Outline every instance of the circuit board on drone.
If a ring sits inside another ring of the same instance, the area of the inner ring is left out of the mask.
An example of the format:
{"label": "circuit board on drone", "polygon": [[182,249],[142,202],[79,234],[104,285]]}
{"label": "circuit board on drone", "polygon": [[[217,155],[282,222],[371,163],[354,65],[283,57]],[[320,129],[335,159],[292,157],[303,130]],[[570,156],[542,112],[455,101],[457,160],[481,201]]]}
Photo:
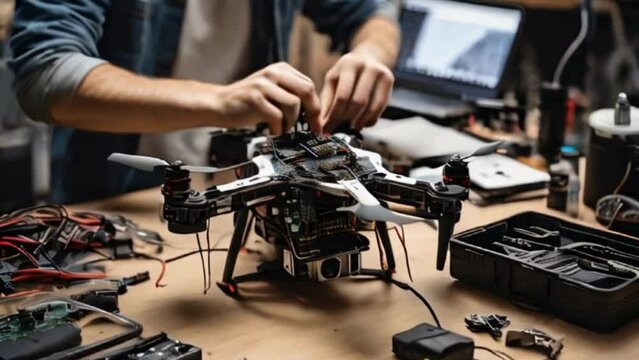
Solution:
{"label": "circuit board on drone", "polygon": [[284,136],[272,139],[267,148],[263,149],[263,153],[272,153],[273,157],[271,161],[276,173],[291,178],[304,178],[330,182],[341,180],[348,180],[376,172],[374,167],[367,158],[357,158],[356,154],[339,138],[332,136],[317,136],[310,133],[296,132],[288,136]]}

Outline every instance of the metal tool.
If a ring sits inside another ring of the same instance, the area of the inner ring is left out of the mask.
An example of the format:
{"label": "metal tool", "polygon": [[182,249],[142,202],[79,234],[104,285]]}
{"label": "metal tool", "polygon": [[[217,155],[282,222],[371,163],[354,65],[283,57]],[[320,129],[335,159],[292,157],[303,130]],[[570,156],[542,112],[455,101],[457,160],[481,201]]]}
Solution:
{"label": "metal tool", "polygon": [[510,324],[508,317],[504,315],[493,314],[483,315],[473,314],[464,319],[467,328],[472,332],[478,333],[487,332],[497,341],[502,335],[502,329],[506,327]]}
{"label": "metal tool", "polygon": [[560,237],[560,232],[556,230],[549,230],[545,228],[537,226],[531,226],[527,229],[523,228],[513,228],[513,231],[517,233],[537,239],[546,239],[550,237]]}
{"label": "metal tool", "polygon": [[561,339],[556,339],[544,332],[540,330],[532,328],[520,330],[509,330],[506,336],[506,346],[511,347],[517,347],[536,348],[541,350],[552,360],[556,359],[563,348],[563,343]]}

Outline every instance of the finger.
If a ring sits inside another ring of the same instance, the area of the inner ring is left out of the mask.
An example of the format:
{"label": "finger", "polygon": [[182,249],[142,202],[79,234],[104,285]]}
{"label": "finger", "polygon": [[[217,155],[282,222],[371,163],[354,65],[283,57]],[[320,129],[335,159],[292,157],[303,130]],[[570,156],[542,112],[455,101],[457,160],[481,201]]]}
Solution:
{"label": "finger", "polygon": [[275,69],[280,69],[286,72],[290,72],[299,77],[307,81],[312,83],[312,79],[288,63],[284,62],[279,62],[273,65]]}
{"label": "finger", "polygon": [[325,128],[330,118],[330,114],[329,112],[335,100],[335,91],[337,87],[337,81],[339,78],[336,74],[334,69],[328,72],[324,78],[324,85],[322,88],[322,92],[320,96],[321,107],[320,118],[320,128],[319,132],[326,133]]}
{"label": "finger", "polygon": [[282,62],[283,65],[268,70],[266,76],[274,82],[296,96],[300,99],[305,112],[307,121],[311,124],[319,124],[320,108],[320,103],[319,98],[315,90],[314,84],[311,79],[307,77],[289,65]]}
{"label": "finger", "polygon": [[319,128],[315,133],[326,133],[325,128],[329,120],[329,111],[334,100],[335,93],[335,89],[337,82],[337,77],[332,77],[329,72],[325,80],[323,88],[320,96],[321,108]]}
{"label": "finger", "polygon": [[329,110],[329,117],[332,121],[333,118],[342,119],[342,116],[351,97],[357,80],[357,70],[353,68],[348,68],[341,72],[337,81],[334,100],[330,109]]}
{"label": "finger", "polygon": [[282,130],[285,132],[289,131],[296,123],[300,110],[301,103],[299,98],[296,95],[292,94],[269,80],[264,79],[264,81],[259,83],[260,90],[261,90],[269,101],[281,110],[283,114],[283,119]]}
{"label": "finger", "polygon": [[356,128],[361,130],[362,128],[374,125],[381,116],[387,105],[391,94],[393,84],[393,80],[392,76],[381,76],[376,82],[370,103],[366,111],[357,121]]}
{"label": "finger", "polygon": [[343,118],[350,120],[352,126],[355,127],[359,119],[367,109],[377,81],[381,75],[378,70],[371,68],[367,68],[363,70],[359,77],[351,98],[343,115]]}
{"label": "finger", "polygon": [[350,68],[343,71],[339,76],[337,83],[333,102],[327,114],[328,118],[325,127],[325,132],[333,132],[343,121],[347,120],[342,115],[353,93],[355,83],[357,76],[356,69]]}
{"label": "finger", "polygon": [[309,82],[313,82],[310,77],[298,70],[290,64],[281,60],[280,62],[270,65],[266,69],[266,75],[270,75],[271,71],[278,72],[287,72],[293,74],[298,77],[304,80]]}
{"label": "finger", "polygon": [[282,127],[283,115],[282,111],[270,102],[263,95],[263,94],[256,90],[252,97],[258,111],[263,118],[268,124],[269,128],[270,135],[280,135],[282,132]]}

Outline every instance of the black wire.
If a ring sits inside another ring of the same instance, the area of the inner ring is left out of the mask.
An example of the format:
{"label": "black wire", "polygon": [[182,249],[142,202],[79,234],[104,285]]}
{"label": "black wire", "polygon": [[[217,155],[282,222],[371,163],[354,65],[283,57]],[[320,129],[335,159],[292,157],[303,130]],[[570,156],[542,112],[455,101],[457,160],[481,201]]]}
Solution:
{"label": "black wire", "polygon": [[378,230],[377,225],[375,222],[375,226],[374,228],[377,245],[380,261],[380,267],[385,270],[385,254],[383,253],[382,246],[379,233],[379,228]]}
{"label": "black wire", "polygon": [[90,251],[103,257],[101,258],[92,260],[78,264],[81,268],[86,270],[86,266],[92,264],[108,261],[116,261],[115,257],[111,256],[110,256],[99,251],[91,248]]}
{"label": "black wire", "polygon": [[100,258],[102,259],[97,259],[88,261],[77,265],[86,270],[87,267],[85,266],[89,265],[102,262],[109,261],[113,261],[116,259],[110,258]]}
{"label": "black wire", "polygon": [[[42,256],[54,267],[54,269],[60,272],[62,271],[60,267],[53,261],[51,257],[47,254],[46,249],[41,249],[43,250],[39,251]],[[38,251],[34,251],[34,253],[36,252]]]}
{"label": "black wire", "polygon": [[508,360],[514,360],[514,358],[506,353],[501,351],[482,346],[475,346],[475,349],[482,350],[486,351],[503,360],[507,359]]}
{"label": "black wire", "polygon": [[170,263],[191,256],[195,254],[205,252],[203,251],[214,252],[225,252],[229,250],[226,248],[213,248],[209,250],[196,250],[170,258],[165,260],[165,263]]}
{"label": "black wire", "polygon": [[430,313],[438,328],[442,328],[441,324],[433,308],[426,298],[419,293],[418,291],[408,284],[391,278],[391,283],[404,290],[408,290],[411,292],[426,306]]}
{"label": "black wire", "polygon": [[42,240],[36,251],[41,249],[42,247],[47,245],[52,239],[57,239],[63,230],[67,220],[68,220],[69,214],[65,207],[58,205],[53,205],[50,207],[45,205],[41,209],[56,209],[60,217],[60,221],[58,225],[54,231],[47,238]]}
{"label": "black wire", "polygon": [[441,324],[438,318],[434,309],[425,297],[421,295],[418,291],[408,284],[395,279],[385,277],[382,272],[372,271],[367,271],[363,269],[360,275],[367,276],[373,276],[390,283],[400,288],[411,292],[426,306],[438,328],[442,328]]}
{"label": "black wire", "polygon": [[210,230],[209,232],[210,226],[210,219],[207,219],[206,235],[207,251],[207,264],[208,278],[208,282],[205,290],[205,294],[211,287],[211,277],[212,279],[211,270],[211,257],[210,234]]}
{"label": "black wire", "polygon": [[203,282],[204,293],[206,294],[206,288],[207,282],[206,275],[205,262],[202,247],[200,241],[199,233],[196,233],[196,237],[201,261],[202,268]]}
{"label": "black wire", "polygon": [[104,258],[108,260],[115,260],[115,258],[99,251],[96,249],[90,248],[89,250],[94,253],[99,255]]}

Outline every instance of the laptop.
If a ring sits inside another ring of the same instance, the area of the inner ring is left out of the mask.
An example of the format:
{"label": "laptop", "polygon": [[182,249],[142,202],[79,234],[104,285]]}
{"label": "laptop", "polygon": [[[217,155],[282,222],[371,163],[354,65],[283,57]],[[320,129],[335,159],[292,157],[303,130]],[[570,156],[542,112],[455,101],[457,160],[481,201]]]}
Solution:
{"label": "laptop", "polygon": [[472,102],[481,99],[492,99],[496,97],[504,80],[504,74],[518,37],[523,20],[523,10],[519,8],[462,1],[442,0],[402,0],[400,12],[400,24],[402,32],[402,40],[399,57],[395,70],[395,87],[389,105],[392,107],[439,119],[453,118],[467,115],[473,112]]}

